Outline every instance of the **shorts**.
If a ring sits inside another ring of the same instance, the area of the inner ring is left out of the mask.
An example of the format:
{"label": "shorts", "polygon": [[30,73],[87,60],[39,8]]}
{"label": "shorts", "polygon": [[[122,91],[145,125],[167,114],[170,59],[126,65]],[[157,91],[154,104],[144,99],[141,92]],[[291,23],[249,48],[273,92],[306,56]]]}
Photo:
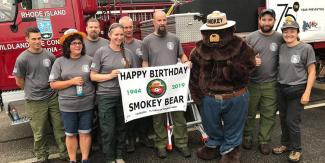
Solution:
{"label": "shorts", "polygon": [[72,136],[82,133],[86,134],[91,132],[92,126],[93,114],[93,110],[86,110],[88,111],[76,112],[67,112],[61,111],[61,116],[64,126],[65,130],[65,134],[68,136]]}

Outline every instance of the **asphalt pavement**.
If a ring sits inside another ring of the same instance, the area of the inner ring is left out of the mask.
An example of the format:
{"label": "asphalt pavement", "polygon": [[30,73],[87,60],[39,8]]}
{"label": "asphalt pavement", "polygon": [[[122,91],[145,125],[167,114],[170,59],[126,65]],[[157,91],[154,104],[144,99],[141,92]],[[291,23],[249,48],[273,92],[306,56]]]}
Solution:
{"label": "asphalt pavement", "polygon": [[[27,163],[35,161],[35,159],[32,153],[33,146],[32,133],[28,124],[24,124],[16,126],[10,126],[5,114],[1,113],[0,116],[0,127],[1,131],[0,138],[0,163],[6,163],[10,162],[14,163]],[[304,110],[303,115],[301,129],[302,127],[302,136],[303,158],[300,162],[307,163],[325,163],[325,147],[324,149],[325,141],[325,107],[321,107],[319,108],[315,108]],[[218,159],[206,161],[197,158],[196,153],[197,148],[201,147],[203,144],[200,139],[200,133],[197,131],[189,131],[189,146],[192,152],[192,158],[184,158],[175,150],[168,153],[168,157],[162,160],[156,157],[156,152],[153,148],[148,148],[138,145],[135,152],[127,155],[125,159],[126,163],[153,163],[168,162],[172,163],[179,162],[185,163],[208,162],[206,163],[214,162],[218,162]],[[241,149],[241,155],[242,153],[241,162],[244,163],[284,163],[288,161],[286,155],[267,155],[267,156],[260,154],[257,148],[258,145],[255,140],[254,148],[251,150],[247,150]],[[279,145],[281,132],[278,117],[277,115],[276,124],[272,136],[272,141],[271,143],[272,147]],[[54,139],[51,133],[49,131],[50,143],[51,163],[61,163],[63,162],[56,159],[58,150],[53,141]],[[104,161],[102,152],[96,149],[93,153],[91,158],[93,163],[103,163]]]}

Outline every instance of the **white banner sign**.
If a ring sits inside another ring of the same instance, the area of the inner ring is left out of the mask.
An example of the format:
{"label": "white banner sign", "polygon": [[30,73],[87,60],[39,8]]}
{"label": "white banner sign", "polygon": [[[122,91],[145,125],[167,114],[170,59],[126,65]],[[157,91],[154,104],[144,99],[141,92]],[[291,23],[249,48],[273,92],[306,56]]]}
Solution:
{"label": "white banner sign", "polygon": [[307,42],[318,42],[325,41],[325,9],[324,11],[325,5],[325,0],[267,0],[267,8],[275,9],[276,17],[276,23],[274,29],[281,32],[281,28],[286,16],[292,16],[297,21],[300,26],[300,31],[299,36],[302,41]]}
{"label": "white banner sign", "polygon": [[188,85],[190,73],[190,69],[181,63],[176,65],[164,66],[143,68],[121,69],[118,77],[122,95],[123,106],[124,112],[125,122],[128,122],[132,120],[147,116],[169,112],[178,111],[186,111],[187,103]]}

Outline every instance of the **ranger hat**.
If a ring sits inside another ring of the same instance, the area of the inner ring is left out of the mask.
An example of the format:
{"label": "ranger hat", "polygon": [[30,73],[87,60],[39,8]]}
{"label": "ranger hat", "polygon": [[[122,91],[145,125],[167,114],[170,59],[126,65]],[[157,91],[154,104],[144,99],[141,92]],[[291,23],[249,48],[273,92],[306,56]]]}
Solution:
{"label": "ranger hat", "polygon": [[65,31],[63,36],[59,39],[60,44],[62,45],[64,42],[68,37],[73,35],[76,34],[80,35],[83,39],[84,38],[86,37],[86,34],[82,32],[77,31],[79,30],[73,29],[69,29]]}
{"label": "ranger hat", "polygon": [[276,15],[274,10],[272,9],[264,9],[260,12],[259,17],[261,17],[267,14],[271,15],[275,20]]}
{"label": "ranger hat", "polygon": [[207,30],[216,30],[225,29],[233,26],[237,23],[236,22],[231,20],[227,20],[226,14],[219,11],[213,11],[212,13],[207,16],[207,22],[200,27],[201,32],[202,31]]}
{"label": "ranger hat", "polygon": [[293,28],[298,29],[299,32],[299,25],[295,20],[294,21],[292,17],[288,16],[288,18],[287,16],[281,28],[282,31],[287,28]]}

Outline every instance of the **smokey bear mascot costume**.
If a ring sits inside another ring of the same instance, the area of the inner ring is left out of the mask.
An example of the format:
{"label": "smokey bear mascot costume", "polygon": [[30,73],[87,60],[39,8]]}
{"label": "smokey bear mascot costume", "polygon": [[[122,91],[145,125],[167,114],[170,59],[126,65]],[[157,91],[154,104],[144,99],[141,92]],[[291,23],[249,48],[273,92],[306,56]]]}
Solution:
{"label": "smokey bear mascot costume", "polygon": [[207,16],[207,22],[200,29],[203,39],[196,43],[196,47],[192,50],[190,58],[193,64],[191,71],[190,84],[190,88],[192,96],[195,102],[200,108],[203,126],[209,137],[205,145],[197,151],[198,158],[210,160],[222,155],[220,163],[240,163],[240,155],[239,146],[242,141],[242,135],[245,122],[247,116],[248,102],[249,95],[246,88],[250,72],[255,68],[255,52],[245,43],[243,39],[234,35],[236,21],[227,21],[226,14],[215,10],[213,13]]}

